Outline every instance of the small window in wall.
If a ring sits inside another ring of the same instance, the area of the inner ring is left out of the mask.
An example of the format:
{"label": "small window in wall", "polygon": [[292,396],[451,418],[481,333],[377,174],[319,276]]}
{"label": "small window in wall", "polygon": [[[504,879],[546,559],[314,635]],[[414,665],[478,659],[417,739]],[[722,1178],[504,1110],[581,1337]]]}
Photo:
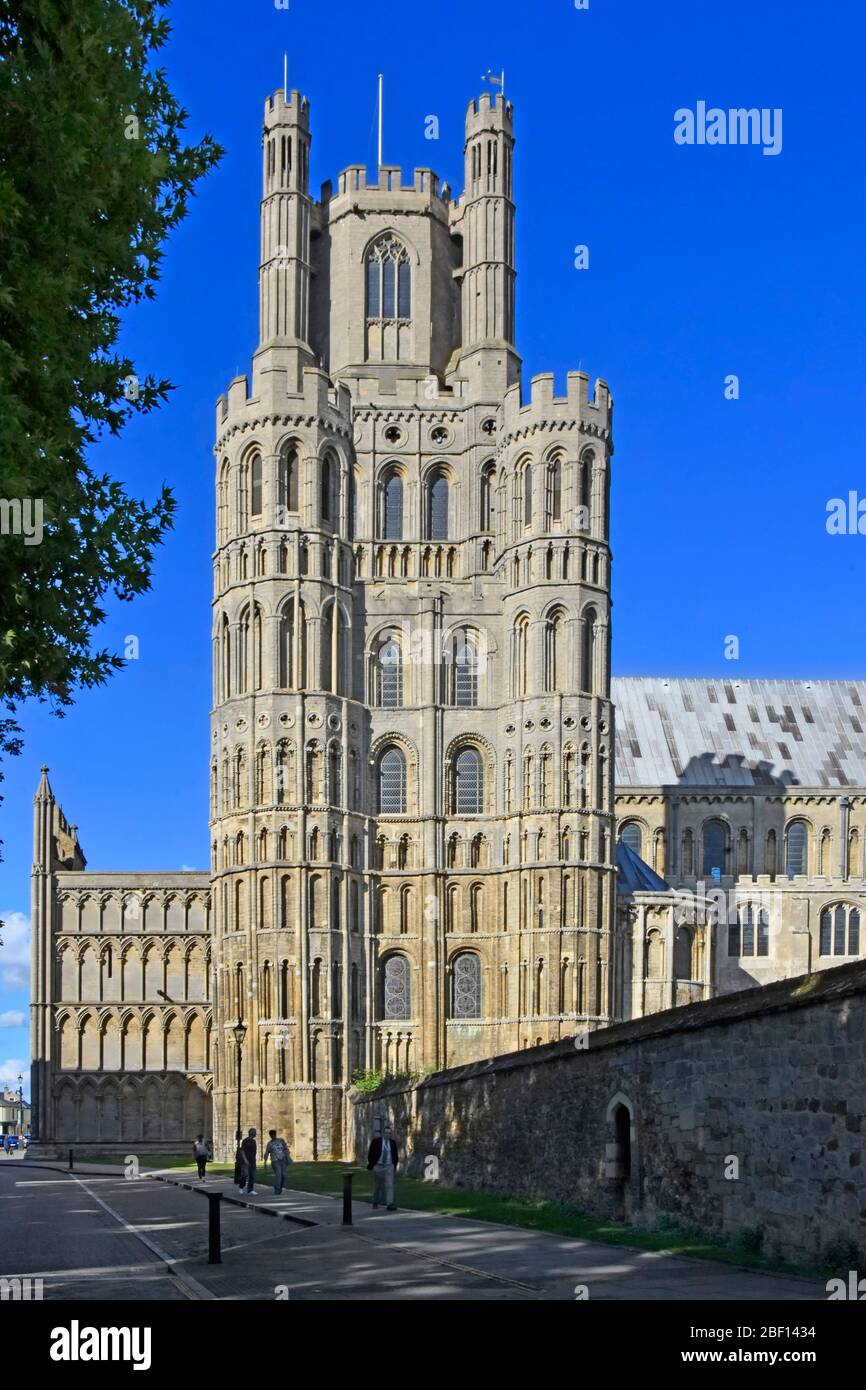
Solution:
{"label": "small window in wall", "polygon": [[788,878],[807,874],[808,870],[807,839],[807,828],[805,823],[801,821],[794,821],[788,828],[786,840],[786,873]]}
{"label": "small window in wall", "polygon": [[260,516],[262,512],[262,499],[263,495],[262,476],[262,459],[259,454],[255,454],[251,462],[251,515]]}
{"label": "small window in wall", "polygon": [[705,823],[703,830],[703,874],[704,878],[711,877],[718,881],[726,871],[727,830],[725,824],[720,821],[715,820]]}

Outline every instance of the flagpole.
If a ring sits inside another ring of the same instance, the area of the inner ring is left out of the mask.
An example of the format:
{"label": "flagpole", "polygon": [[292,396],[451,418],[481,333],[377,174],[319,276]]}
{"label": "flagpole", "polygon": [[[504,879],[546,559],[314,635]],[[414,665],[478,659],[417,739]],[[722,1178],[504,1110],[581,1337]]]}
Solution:
{"label": "flagpole", "polygon": [[379,73],[378,78],[378,168],[381,169],[383,161],[383,75]]}

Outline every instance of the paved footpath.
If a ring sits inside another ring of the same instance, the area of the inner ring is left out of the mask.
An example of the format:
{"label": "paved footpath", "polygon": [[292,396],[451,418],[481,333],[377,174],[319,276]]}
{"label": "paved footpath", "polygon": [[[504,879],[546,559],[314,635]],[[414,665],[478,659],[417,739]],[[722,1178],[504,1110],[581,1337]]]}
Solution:
{"label": "paved footpath", "polygon": [[[823,1281],[739,1269],[725,1264],[626,1248],[501,1225],[407,1210],[374,1212],[368,1202],[355,1202],[353,1227],[342,1227],[342,1201],[336,1198],[287,1190],[277,1199],[268,1186],[253,1196],[240,1196],[230,1179],[214,1179],[198,1185],[190,1175],[161,1170],[138,1182],[124,1180],[120,1170],[81,1163],[67,1180],[109,1211],[127,1235],[135,1235],[160,1257],[187,1297],[227,1299],[360,1300],[574,1300],[585,1288],[590,1300],[824,1301],[827,1293]],[[206,1191],[222,1193],[223,1264],[207,1265]],[[14,1165],[16,1179],[31,1164]],[[57,1165],[54,1183],[64,1167]]]}

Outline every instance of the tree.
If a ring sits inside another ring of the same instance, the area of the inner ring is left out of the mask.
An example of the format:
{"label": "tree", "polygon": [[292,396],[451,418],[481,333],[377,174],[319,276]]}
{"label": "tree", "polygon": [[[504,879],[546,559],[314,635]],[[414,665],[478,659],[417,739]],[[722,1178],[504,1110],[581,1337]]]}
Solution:
{"label": "tree", "polygon": [[0,512],[0,754],[20,751],[17,703],[28,696],[50,701],[59,714],[77,689],[101,684],[124,663],[119,656],[93,646],[107,595],[128,601],[149,588],[154,550],[173,523],[175,500],[165,484],[152,504],[128,495],[123,485],[92,466],[92,447],[106,430],[116,435],[134,412],[148,412],[167,398],[170,382],[137,375],[133,361],[116,350],[122,310],[154,295],[166,238],[184,217],[196,184],[217,162],[222,152],[208,135],[192,146],[182,143],[187,117],[152,58],[167,41],[166,0],[0,0]]}

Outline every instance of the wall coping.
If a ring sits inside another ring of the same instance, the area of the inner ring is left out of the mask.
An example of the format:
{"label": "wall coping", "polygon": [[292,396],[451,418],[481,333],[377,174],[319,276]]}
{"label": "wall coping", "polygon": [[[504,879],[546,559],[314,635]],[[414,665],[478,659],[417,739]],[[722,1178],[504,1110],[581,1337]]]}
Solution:
{"label": "wall coping", "polygon": [[590,1053],[678,1034],[698,1031],[708,1027],[727,1026],[751,1017],[768,1015],[866,995],[866,961],[861,960],[825,970],[798,976],[652,1014],[644,1018],[616,1024],[588,1033],[586,1047],[575,1048],[573,1037],[436,1072],[411,1086],[395,1086],[372,1095],[351,1096],[354,1105],[377,1103],[389,1096],[409,1093],[508,1072],[569,1057],[576,1061]]}

